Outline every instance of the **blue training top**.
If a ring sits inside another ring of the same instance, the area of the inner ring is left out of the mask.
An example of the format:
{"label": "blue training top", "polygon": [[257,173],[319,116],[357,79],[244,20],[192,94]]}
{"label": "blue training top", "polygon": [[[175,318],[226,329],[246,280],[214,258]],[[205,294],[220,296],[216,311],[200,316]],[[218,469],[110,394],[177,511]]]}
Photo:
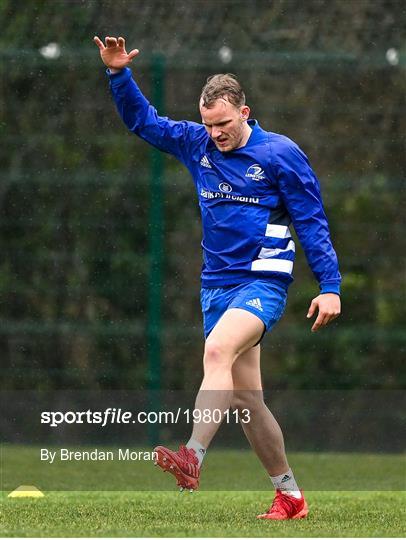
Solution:
{"label": "blue training top", "polygon": [[295,247],[289,228],[291,221],[303,247],[309,264],[320,286],[321,293],[339,293],[341,278],[336,254],[331,242],[327,220],[323,207],[318,180],[310,166],[307,157],[295,143],[287,137],[261,129],[256,120],[248,120],[252,132],[245,147],[223,153],[218,150],[202,124],[186,121],[174,121],[158,115],[156,109],[150,105],[133,79],[129,67],[116,74],[110,74],[110,87],[118,110],[128,129],[157,148],[173,155],[186,165],[192,175],[198,195],[203,227],[202,243],[204,262],[202,272],[202,287],[222,287],[254,280],[272,278],[288,284],[293,280],[292,275]]}

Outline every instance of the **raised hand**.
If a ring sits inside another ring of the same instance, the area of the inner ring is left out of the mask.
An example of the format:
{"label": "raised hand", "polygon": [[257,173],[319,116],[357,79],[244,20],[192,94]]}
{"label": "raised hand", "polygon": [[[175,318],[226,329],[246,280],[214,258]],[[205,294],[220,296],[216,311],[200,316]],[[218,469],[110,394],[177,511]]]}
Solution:
{"label": "raised hand", "polygon": [[112,70],[120,70],[127,66],[139,52],[139,49],[134,49],[127,53],[125,46],[125,39],[122,37],[117,38],[113,37],[105,37],[105,45],[99,37],[95,36],[94,41],[99,49],[102,60],[107,67]]}

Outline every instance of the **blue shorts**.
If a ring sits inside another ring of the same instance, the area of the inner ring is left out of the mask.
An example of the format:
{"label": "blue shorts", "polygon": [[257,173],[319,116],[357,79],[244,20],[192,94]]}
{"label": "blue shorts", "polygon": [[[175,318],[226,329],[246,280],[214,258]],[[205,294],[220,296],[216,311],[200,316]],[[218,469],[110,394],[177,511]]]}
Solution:
{"label": "blue shorts", "polygon": [[270,280],[258,280],[227,287],[213,288],[201,288],[201,305],[203,314],[204,334],[206,339],[225,311],[231,308],[239,308],[250,312],[257,316],[264,324],[264,333],[272,328],[281,317],[284,311],[286,305],[288,284],[285,286],[278,282]]}

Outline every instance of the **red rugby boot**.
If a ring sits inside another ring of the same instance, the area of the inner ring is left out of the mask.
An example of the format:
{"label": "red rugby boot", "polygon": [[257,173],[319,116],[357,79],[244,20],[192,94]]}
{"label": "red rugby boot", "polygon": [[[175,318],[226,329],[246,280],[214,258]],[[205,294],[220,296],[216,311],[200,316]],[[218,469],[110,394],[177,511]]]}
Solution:
{"label": "red rugby boot", "polygon": [[288,495],[277,488],[275,498],[269,510],[266,513],[256,516],[260,519],[281,520],[305,518],[308,513],[308,507],[301,490],[302,497],[299,499],[289,495]]}
{"label": "red rugby boot", "polygon": [[199,462],[195,452],[193,449],[189,449],[185,446],[181,445],[178,451],[172,451],[162,446],[158,446],[153,451],[157,453],[157,457],[155,464],[162,468],[165,472],[169,472],[175,476],[177,480],[177,485],[182,489],[189,489],[190,491],[197,490],[199,486],[199,479],[200,475]]}

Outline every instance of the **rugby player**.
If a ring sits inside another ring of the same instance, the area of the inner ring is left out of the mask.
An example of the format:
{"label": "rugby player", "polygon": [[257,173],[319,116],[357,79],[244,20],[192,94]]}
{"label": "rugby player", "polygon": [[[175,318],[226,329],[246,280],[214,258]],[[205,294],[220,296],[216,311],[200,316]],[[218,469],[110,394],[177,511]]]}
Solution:
{"label": "rugby player", "polygon": [[[223,415],[231,408],[239,411],[242,427],[251,445],[271,478],[276,493],[271,508],[257,518],[276,520],[303,518],[308,514],[308,507],[287,460],[282,431],[263,399],[260,366],[260,341],[282,316],[292,275],[295,247],[289,227],[292,222],[321,292],[311,301],[307,317],[317,316],[311,328],[314,333],[340,315],[340,276],[336,254],[332,245],[318,181],[304,152],[288,137],[263,130],[250,114],[241,85],[232,74],[218,74],[209,78],[201,93],[199,106],[202,122],[176,121],[161,117],[140,91],[128,66],[139,52],[136,48],[127,54],[124,38],[106,37],[105,42],[95,37],[103,61],[107,68],[113,99],[124,122],[131,131],[155,147],[176,157],[189,169],[195,184],[202,216],[204,265],[202,270],[201,293],[205,340],[203,363],[204,377],[195,404],[196,411],[221,411]],[[195,421],[190,440],[176,452],[159,445],[156,449],[159,466],[174,475],[181,489],[198,489],[203,457],[221,423],[209,417],[204,421]],[[249,411],[249,423],[242,420]]]}

